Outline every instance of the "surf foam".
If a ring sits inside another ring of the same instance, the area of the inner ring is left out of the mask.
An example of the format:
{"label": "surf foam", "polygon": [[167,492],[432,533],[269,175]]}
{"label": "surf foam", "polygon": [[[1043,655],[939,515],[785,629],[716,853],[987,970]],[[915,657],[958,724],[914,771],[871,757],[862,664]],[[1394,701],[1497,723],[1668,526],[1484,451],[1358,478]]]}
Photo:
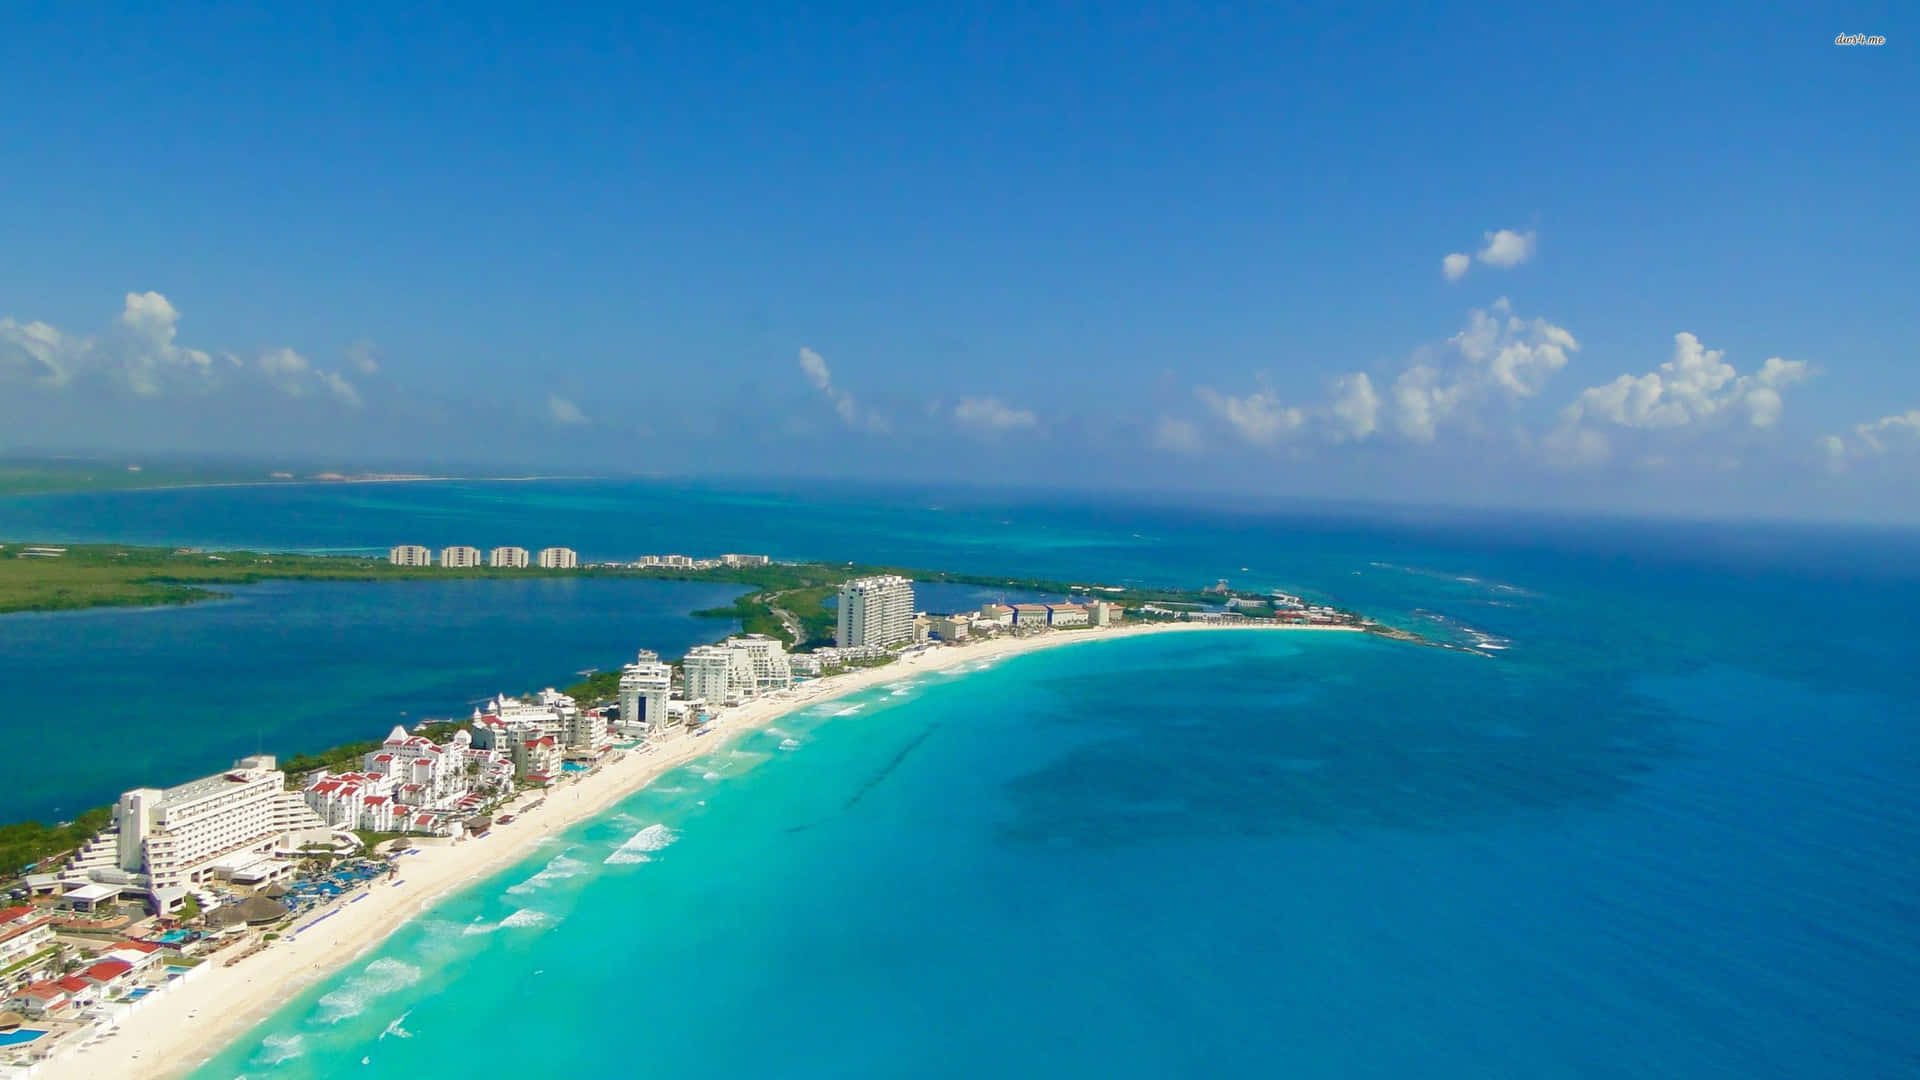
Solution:
{"label": "surf foam", "polygon": [[649,853],[661,850],[674,842],[677,836],[667,825],[656,823],[641,829],[602,861],[608,865],[633,865],[652,861]]}
{"label": "surf foam", "polygon": [[339,987],[321,998],[318,1003],[319,1017],[325,1023],[336,1024],[362,1013],[378,998],[409,986],[420,980],[422,972],[419,967],[394,958],[384,957],[374,961],[363,971],[351,977]]}
{"label": "surf foam", "polygon": [[528,879],[509,887],[505,892],[510,895],[523,895],[542,889],[553,882],[567,879],[576,876],[585,870],[588,864],[563,853],[549,861],[543,869]]}

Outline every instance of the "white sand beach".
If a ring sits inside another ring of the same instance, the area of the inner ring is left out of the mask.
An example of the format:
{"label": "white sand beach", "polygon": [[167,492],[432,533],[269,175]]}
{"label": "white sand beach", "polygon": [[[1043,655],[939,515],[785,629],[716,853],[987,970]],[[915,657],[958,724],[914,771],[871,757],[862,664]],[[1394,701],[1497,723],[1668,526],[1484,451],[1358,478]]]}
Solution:
{"label": "white sand beach", "polygon": [[341,902],[318,924],[311,915],[296,926],[312,925],[227,968],[226,953],[215,954],[206,970],[146,1002],[94,1045],[69,1047],[31,1073],[38,1080],[93,1080],[100,1077],[170,1077],[190,1071],[305,988],[348,964],[445,896],[527,856],[546,837],[604,811],[678,765],[716,750],[732,735],[764,727],[802,706],[923,673],[1055,647],[1157,633],[1247,631],[1360,632],[1351,626],[1152,624],[1093,630],[1061,631],[923,649],[893,664],[806,682],[789,690],[719,712],[705,734],[676,736],[642,751],[631,751],[583,778],[546,791],[526,794],[506,810],[517,817],[480,838],[442,846],[420,845],[418,853],[401,857],[396,881],[379,882]]}

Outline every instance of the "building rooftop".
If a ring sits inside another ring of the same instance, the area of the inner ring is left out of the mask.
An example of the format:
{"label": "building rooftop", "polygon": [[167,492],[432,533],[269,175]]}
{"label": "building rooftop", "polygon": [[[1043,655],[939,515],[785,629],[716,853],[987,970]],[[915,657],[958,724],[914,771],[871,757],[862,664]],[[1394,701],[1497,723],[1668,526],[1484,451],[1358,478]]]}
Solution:
{"label": "building rooftop", "polygon": [[98,982],[105,982],[125,974],[133,970],[132,965],[122,960],[107,960],[93,965],[82,972],[85,978]]}

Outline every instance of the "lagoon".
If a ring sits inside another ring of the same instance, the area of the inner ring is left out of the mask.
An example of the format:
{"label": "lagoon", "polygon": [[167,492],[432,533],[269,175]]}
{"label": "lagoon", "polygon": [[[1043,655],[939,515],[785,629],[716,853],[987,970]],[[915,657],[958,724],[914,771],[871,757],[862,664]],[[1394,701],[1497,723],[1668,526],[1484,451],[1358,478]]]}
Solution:
{"label": "lagoon", "polygon": [[224,768],[238,757],[261,751],[285,756],[383,736],[392,726],[432,717],[462,716],[487,695],[569,684],[580,670],[618,666],[644,646],[672,654],[738,630],[733,620],[691,617],[689,611],[728,604],[742,590],[731,585],[586,578],[382,583],[280,581],[222,589],[228,599],[184,606],[0,615],[0,697],[11,713],[5,728],[15,760],[36,762],[0,785],[0,821],[65,818],[111,801],[130,786],[177,784]]}

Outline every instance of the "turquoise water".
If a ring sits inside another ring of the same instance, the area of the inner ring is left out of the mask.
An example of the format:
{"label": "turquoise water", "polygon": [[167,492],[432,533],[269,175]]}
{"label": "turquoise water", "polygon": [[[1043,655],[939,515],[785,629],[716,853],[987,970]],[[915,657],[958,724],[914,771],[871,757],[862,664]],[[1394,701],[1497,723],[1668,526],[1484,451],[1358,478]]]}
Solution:
{"label": "turquoise water", "polygon": [[267,546],[382,548],[403,531],[428,543],[519,537],[514,521],[563,519],[580,529],[582,554],[746,550],[1100,580],[1233,581],[1324,595],[1479,651],[1439,651],[1352,637],[1224,633],[1079,645],[821,705],[712,754],[436,909],[218,1055],[198,1077],[455,1077],[473,1073],[747,1076],[1872,1077],[1913,1075],[1920,1039],[1920,668],[1912,663],[1920,584],[1915,533],[1277,507],[1261,513],[941,493],[750,493],[613,483],[310,490],[0,502],[0,534],[86,540],[121,525],[155,538]]}
{"label": "turquoise water", "polygon": [[738,588],[692,583],[543,579],[425,583],[274,582],[232,590],[232,599],[177,608],[104,610],[0,616],[0,701],[7,702],[10,746],[36,763],[0,784],[0,821],[64,817],[111,801],[130,786],[176,784],[227,767],[236,757],[264,750],[285,755],[382,737],[395,724],[464,713],[485,696],[571,682],[572,672],[618,665],[644,645],[672,653],[735,631],[737,621],[691,618],[686,612],[730,603]]}

